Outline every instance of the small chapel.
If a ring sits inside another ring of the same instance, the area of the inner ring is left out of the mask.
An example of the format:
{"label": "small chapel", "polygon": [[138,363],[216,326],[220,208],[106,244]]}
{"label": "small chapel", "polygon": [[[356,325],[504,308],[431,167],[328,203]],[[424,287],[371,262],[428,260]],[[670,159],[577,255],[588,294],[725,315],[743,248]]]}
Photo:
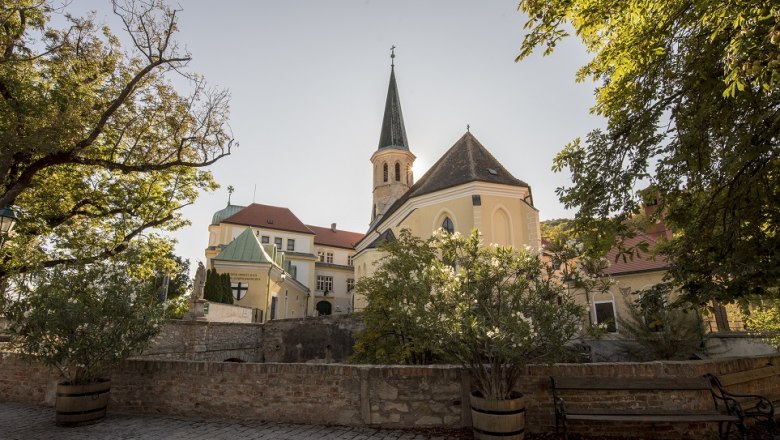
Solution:
{"label": "small chapel", "polygon": [[375,272],[375,263],[383,257],[379,243],[393,240],[401,229],[408,229],[416,236],[426,238],[439,229],[468,235],[474,227],[482,233],[484,243],[541,249],[539,211],[534,207],[531,186],[511,174],[468,130],[419,180],[415,181],[412,170],[415,158],[406,134],[392,53],[389,84],[378,146],[370,158],[373,169],[373,200],[368,230],[365,234],[338,230],[334,223],[330,228],[306,225],[287,208],[255,204],[243,206],[230,205],[215,213],[210,226],[209,246],[206,250],[207,266],[231,275],[235,304],[253,309],[256,321],[358,311],[365,307],[365,299],[354,289],[355,281]]}

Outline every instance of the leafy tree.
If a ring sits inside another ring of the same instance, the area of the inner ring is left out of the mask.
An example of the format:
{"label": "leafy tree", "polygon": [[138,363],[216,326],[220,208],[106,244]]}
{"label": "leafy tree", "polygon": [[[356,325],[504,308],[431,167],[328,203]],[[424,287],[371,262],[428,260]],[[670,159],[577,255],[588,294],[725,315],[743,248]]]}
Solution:
{"label": "leafy tree", "polygon": [[229,274],[219,274],[216,269],[208,269],[206,279],[204,286],[204,299],[209,301],[229,304],[233,304],[232,288]]}
{"label": "leafy tree", "polygon": [[576,74],[579,81],[590,78],[598,82],[594,112],[606,118],[608,125],[568,144],[555,158],[554,171],[570,170],[574,185],[556,190],[565,207],[578,209],[575,221],[578,229],[593,229],[595,221],[606,239],[632,234],[625,220],[636,214],[642,201],[658,202],[651,221],[663,215],[667,225],[674,229],[674,237],[659,250],[669,256],[671,278],[683,287],[686,298],[702,305],[712,299],[728,302],[754,294],[775,293],[780,281],[780,178],[780,7],[776,1],[717,2],[706,0],[639,1],[521,0],[519,8],[530,16],[518,60],[526,58],[539,46],[548,55],[571,28],[594,57]]}
{"label": "leafy tree", "polygon": [[220,302],[228,304],[233,304],[232,286],[231,285],[230,275],[228,273],[220,274],[221,298]]}
{"label": "leafy tree", "polygon": [[25,357],[57,368],[65,379],[73,384],[91,383],[109,374],[111,368],[124,359],[140,353],[159,332],[163,309],[156,300],[156,289],[151,279],[133,277],[129,265],[100,262],[87,265],[60,265],[53,268],[30,271],[24,275],[24,282],[16,283],[0,297],[0,311],[9,321],[9,331],[13,336],[12,345]]}
{"label": "leafy tree", "polygon": [[[15,233],[0,250],[0,279],[12,275],[73,262],[86,263],[111,259],[135,246],[138,253],[145,253],[148,274],[160,265],[174,265],[166,256],[171,242],[151,230],[174,230],[186,224],[179,210],[193,202],[200,191],[217,187],[210,174],[200,169],[229,154],[233,142],[228,126],[228,93],[208,87],[202,77],[185,72],[191,56],[176,43],[177,11],[165,5],[162,0],[113,0],[113,8],[132,44],[124,48],[110,29],[98,26],[93,16],[76,18],[47,0],[17,0],[0,2],[0,207],[13,206],[19,218]],[[189,94],[178,93],[170,79],[177,74],[190,82]],[[52,23],[66,23],[62,28]]]}
{"label": "leafy tree", "polygon": [[567,344],[578,330],[582,310],[567,293],[560,278],[544,270],[546,266],[536,253],[499,246],[483,246],[476,230],[467,238],[441,230],[426,240],[415,237],[407,230],[401,230],[396,241],[384,244],[385,255],[374,275],[358,280],[357,289],[366,296],[368,304],[364,312],[365,331],[358,336],[353,361],[373,363],[408,363],[456,362],[469,370],[475,387],[486,397],[504,399],[509,396],[519,372],[526,363],[555,361],[568,354]]}
{"label": "leafy tree", "polygon": [[425,307],[430,301],[435,278],[428,268],[432,266],[437,257],[436,249],[431,241],[426,241],[414,236],[404,228],[395,240],[381,245],[386,254],[373,276],[361,278],[355,288],[365,296],[368,304],[362,314],[366,327],[357,339],[352,360],[358,362],[388,364],[426,364],[442,360],[440,343],[432,336],[434,323]]}
{"label": "leafy tree", "polygon": [[776,348],[780,348],[780,305],[777,300],[772,300],[764,303],[749,312],[746,321],[747,328],[752,333],[762,337],[765,341]]}
{"label": "leafy tree", "polygon": [[641,361],[664,360],[686,360],[698,352],[704,351],[704,333],[701,320],[695,310],[683,308],[679,305],[673,305],[669,297],[673,287],[667,283],[661,283],[639,292],[637,298],[627,303],[628,309],[628,318],[617,318],[620,325],[621,350],[633,360]]}
{"label": "leafy tree", "polygon": [[168,299],[178,298],[185,295],[190,292],[192,288],[192,279],[190,276],[190,261],[172,253],[168,253],[168,258],[172,260],[176,265],[174,272],[170,276],[168,287]]}

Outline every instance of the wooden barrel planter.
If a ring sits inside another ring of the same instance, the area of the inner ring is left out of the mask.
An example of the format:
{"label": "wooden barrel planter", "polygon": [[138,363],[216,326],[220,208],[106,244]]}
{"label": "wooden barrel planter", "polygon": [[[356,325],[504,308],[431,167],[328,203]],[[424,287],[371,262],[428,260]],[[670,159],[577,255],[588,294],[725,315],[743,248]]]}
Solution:
{"label": "wooden barrel planter", "polygon": [[470,399],[471,405],[472,425],[475,439],[482,440],[523,440],[525,430],[525,403],[522,395],[518,394],[516,398],[505,400],[484,399],[478,395],[472,394]]}
{"label": "wooden barrel planter", "polygon": [[55,403],[56,415],[56,425],[61,426],[78,426],[100,422],[105,416],[109,398],[110,380],[82,385],[71,385],[63,383],[58,383]]}

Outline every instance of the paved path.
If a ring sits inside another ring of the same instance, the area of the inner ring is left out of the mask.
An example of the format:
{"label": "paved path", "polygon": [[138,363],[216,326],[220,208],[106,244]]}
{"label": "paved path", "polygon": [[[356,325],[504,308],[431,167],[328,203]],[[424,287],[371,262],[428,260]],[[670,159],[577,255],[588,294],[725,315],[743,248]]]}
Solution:
{"label": "paved path", "polygon": [[259,439],[290,440],[294,439],[319,440],[443,440],[459,437],[452,437],[398,430],[384,430],[362,427],[343,427],[253,422],[203,421],[182,418],[110,412],[102,423],[87,426],[70,428],[60,428],[54,424],[54,408],[12,403],[0,403],[0,440],[110,440],[152,439],[191,440],[240,440]]}

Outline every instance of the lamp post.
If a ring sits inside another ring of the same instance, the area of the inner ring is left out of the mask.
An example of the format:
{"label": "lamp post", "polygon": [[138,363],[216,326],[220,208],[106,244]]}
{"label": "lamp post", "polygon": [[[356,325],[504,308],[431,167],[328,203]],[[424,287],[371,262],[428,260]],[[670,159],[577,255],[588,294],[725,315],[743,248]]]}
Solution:
{"label": "lamp post", "polygon": [[14,226],[17,219],[13,210],[7,207],[2,207],[4,208],[0,208],[0,247],[4,242],[6,237],[10,232]]}

